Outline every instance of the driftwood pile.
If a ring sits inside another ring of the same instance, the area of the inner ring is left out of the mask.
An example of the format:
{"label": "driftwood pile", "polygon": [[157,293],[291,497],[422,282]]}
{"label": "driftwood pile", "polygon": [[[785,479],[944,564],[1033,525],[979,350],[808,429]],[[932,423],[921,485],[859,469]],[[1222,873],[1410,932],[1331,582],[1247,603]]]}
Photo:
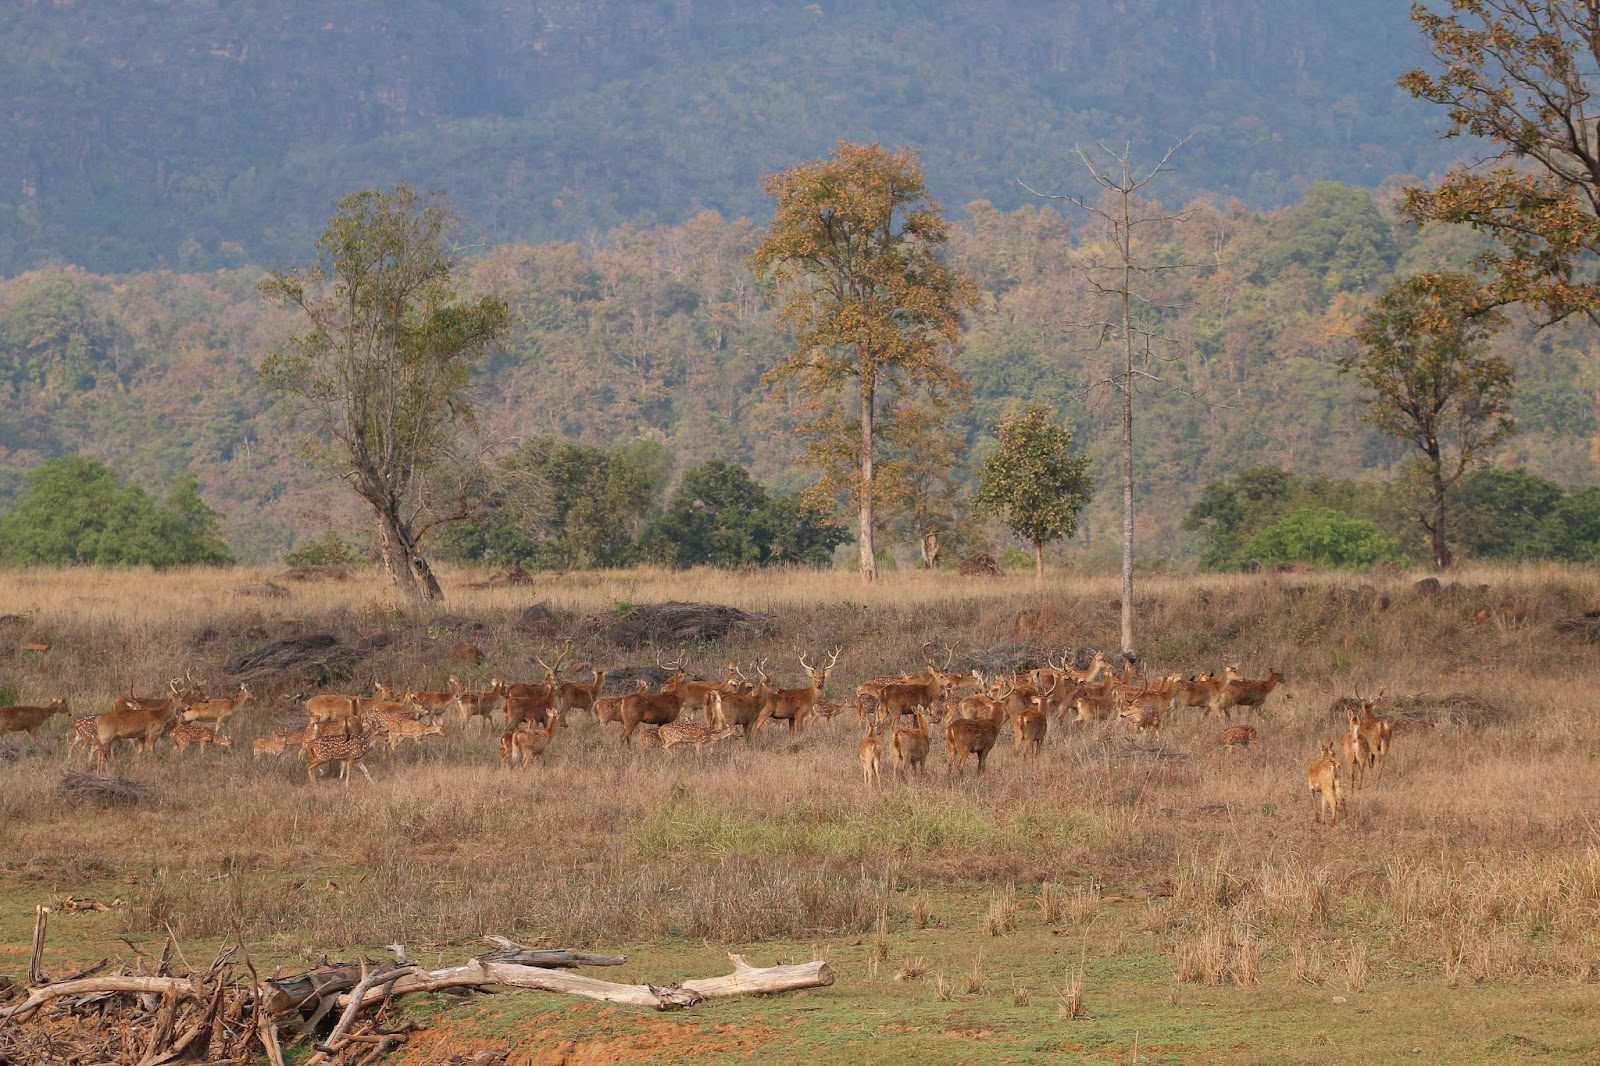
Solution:
{"label": "driftwood pile", "polygon": [[[300,1066],[368,1066],[403,1044],[423,1026],[389,1011],[394,1001],[408,994],[456,989],[535,989],[663,1010],[690,1007],[712,998],[830,986],[834,976],[825,962],[757,968],[735,954],[733,974],[661,986],[618,984],[567,972],[574,967],[622,965],[627,957],[524,948],[501,937],[485,938],[498,947],[459,966],[430,970],[408,963],[402,946],[392,945],[396,960],[331,963],[294,976],[261,979],[241,946],[223,950],[205,970],[174,971],[172,941],[153,968],[105,973],[106,961],[56,980],[43,975],[41,967],[49,909],[38,907],[26,986],[0,976],[0,1066],[44,1063],[155,1066],[179,1062],[223,1066],[251,1066],[263,1057],[274,1066],[285,1066],[287,1050],[293,1050]],[[241,956],[248,976],[237,971]]]}

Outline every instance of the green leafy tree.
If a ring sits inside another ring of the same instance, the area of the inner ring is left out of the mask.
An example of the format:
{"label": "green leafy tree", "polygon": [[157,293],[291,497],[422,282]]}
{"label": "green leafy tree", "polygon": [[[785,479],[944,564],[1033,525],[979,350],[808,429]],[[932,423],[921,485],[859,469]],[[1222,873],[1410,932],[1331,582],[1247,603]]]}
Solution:
{"label": "green leafy tree", "polygon": [[1354,372],[1363,387],[1364,420],[1417,449],[1419,471],[1427,485],[1427,505],[1416,516],[1429,535],[1436,567],[1447,568],[1454,558],[1448,543],[1446,500],[1451,489],[1472,466],[1485,460],[1490,449],[1515,430],[1511,409],[1514,370],[1505,361],[1485,352],[1487,340],[1506,320],[1496,312],[1484,308],[1475,279],[1459,273],[1418,274],[1390,285],[1362,320],[1355,334],[1362,350],[1339,360],[1341,372]]}
{"label": "green leafy tree", "polygon": [[1275,238],[1262,255],[1263,266],[1277,273],[1292,265],[1316,278],[1323,304],[1339,292],[1365,291],[1384,280],[1400,254],[1370,190],[1323,180],[1310,186],[1300,203],[1284,212],[1274,228]]}
{"label": "green leafy tree", "polygon": [[1446,6],[1413,2],[1412,17],[1425,36],[1437,70],[1413,69],[1398,81],[1415,96],[1447,108],[1447,137],[1471,136],[1487,147],[1477,159],[1453,169],[1434,188],[1408,188],[1404,209],[1417,222],[1463,223],[1492,236],[1497,244],[1478,259],[1490,279],[1488,297],[1495,304],[1522,302],[1541,308],[1551,322],[1580,313],[1600,322],[1600,277],[1592,268],[1600,249],[1600,148],[1592,108],[1600,80],[1600,5],[1562,0],[1450,0]]}
{"label": "green leafy tree", "polygon": [[458,301],[453,288],[460,263],[453,236],[457,221],[441,193],[425,199],[403,183],[390,192],[369,189],[345,196],[317,243],[317,261],[307,268],[271,274],[261,286],[265,294],[303,313],[310,328],[262,363],[260,374],[268,384],[298,397],[310,429],[304,438],[312,454],[353,489],[373,512],[381,554],[392,583],[412,599],[440,600],[444,595],[421,550],[423,538],[438,524],[464,518],[474,506],[472,464],[462,450],[462,431],[476,429],[475,410],[466,395],[474,363],[497,342],[506,322],[506,306],[490,296]]}
{"label": "green leafy tree", "polygon": [[1399,560],[1401,556],[1396,541],[1382,534],[1375,522],[1352,517],[1330,508],[1303,508],[1291,512],[1272,523],[1250,540],[1243,550],[1244,557],[1263,565],[1297,562],[1326,568],[1357,569],[1369,567],[1382,560]]}
{"label": "green leafy tree", "polygon": [[[977,302],[974,285],[937,256],[947,239],[947,223],[927,191],[915,152],[841,142],[829,158],[799,164],[764,179],[763,189],[776,200],[774,218],[751,260],[792,330],[793,352],[766,375],[766,383],[795,380],[808,421],[803,426],[813,462],[827,471],[838,468],[830,456],[853,450],[852,476],[846,485],[822,483],[820,491],[841,488],[857,508],[861,574],[866,582],[875,579],[877,413],[886,393],[902,387],[964,391],[965,385],[950,363],[950,354],[960,337],[963,311]],[[854,411],[843,400],[842,392],[854,382]]]}
{"label": "green leafy tree", "polygon": [[1593,564],[1600,561],[1600,489],[1592,487],[1571,492],[1560,501],[1544,522],[1544,538],[1554,557],[1574,563]]}
{"label": "green leafy tree", "polygon": [[72,455],[50,460],[36,468],[28,477],[12,511],[0,518],[0,564],[11,566],[49,565],[150,566],[229,565],[235,560],[220,535],[220,516],[200,499],[194,475],[183,475],[162,502],[123,480],[111,468],[88,456]]}
{"label": "green leafy tree", "polygon": [[607,450],[546,437],[532,437],[498,460],[481,510],[449,528],[441,544],[441,554],[448,558],[538,569],[577,569],[624,566],[632,561],[636,539],[660,497],[652,453],[620,444]]}
{"label": "green leafy tree", "polygon": [[1200,566],[1208,570],[1236,569],[1242,561],[1241,550],[1256,531],[1285,513],[1298,488],[1299,480],[1294,474],[1272,465],[1261,465],[1241,471],[1227,478],[1211,482],[1203,487],[1199,498],[1184,518],[1181,529],[1198,534],[1203,545]]}
{"label": "green leafy tree", "polygon": [[1465,555],[1476,559],[1510,561],[1547,558],[1554,554],[1547,525],[1567,495],[1561,485],[1525,471],[1484,466],[1465,474],[1452,494],[1449,511],[1450,526],[1457,531],[1457,544]]}
{"label": "green leafy tree", "polygon": [[1038,404],[1022,414],[1001,420],[997,428],[998,445],[981,466],[976,502],[979,511],[1000,516],[1012,532],[1032,545],[1036,577],[1043,580],[1043,544],[1075,535],[1079,513],[1092,497],[1093,485],[1087,474],[1088,457],[1073,452],[1071,431],[1054,423],[1045,407]]}
{"label": "green leafy tree", "polygon": [[799,497],[787,494],[772,496],[741,466],[714,460],[688,471],[661,515],[641,538],[641,554],[650,561],[678,567],[705,565],[724,567],[784,563],[824,565],[848,535],[804,503]]}

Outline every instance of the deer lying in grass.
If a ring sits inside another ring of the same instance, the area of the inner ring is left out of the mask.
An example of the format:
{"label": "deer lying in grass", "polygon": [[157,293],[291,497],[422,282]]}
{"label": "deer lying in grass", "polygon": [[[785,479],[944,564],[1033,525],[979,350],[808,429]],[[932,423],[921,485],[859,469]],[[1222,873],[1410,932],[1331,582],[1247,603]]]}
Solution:
{"label": "deer lying in grass", "polygon": [[800,664],[810,677],[811,683],[806,687],[769,690],[757,724],[757,729],[768,720],[787,721],[791,734],[802,730],[805,717],[810,713],[820,695],[829,672],[835,667],[841,648],[836,648],[831,654],[829,663],[825,666],[813,666],[807,662],[805,654],[800,656]]}
{"label": "deer lying in grass", "polygon": [[1374,755],[1361,730],[1361,715],[1357,710],[1351,710],[1348,716],[1349,731],[1341,739],[1341,756],[1352,782],[1352,790],[1360,790],[1366,771],[1373,765]]}
{"label": "deer lying in grass", "polygon": [[207,726],[195,724],[179,724],[171,728],[166,735],[181,755],[190,743],[195,743],[203,752],[209,744],[216,744],[221,748],[231,750],[233,743],[232,738],[219,734]]}
{"label": "deer lying in grass", "polygon": [[1214,705],[1226,719],[1231,717],[1231,709],[1238,707],[1260,712],[1267,698],[1283,679],[1282,674],[1274,667],[1266,678],[1256,679],[1244,677],[1235,665],[1229,665],[1225,672],[1225,684]]}
{"label": "deer lying in grass", "polygon": [[1334,755],[1334,744],[1328,743],[1323,746],[1320,756],[1309,763],[1307,769],[1307,784],[1314,801],[1314,821],[1318,824],[1322,823],[1325,811],[1329,816],[1329,824],[1337,825],[1339,815],[1345,808],[1344,792],[1340,783],[1338,765]]}
{"label": "deer lying in grass", "polygon": [[890,740],[894,763],[894,777],[898,784],[913,770],[925,775],[927,756],[930,748],[927,717],[921,706],[912,710],[914,725],[911,729],[897,728]]}
{"label": "deer lying in grass", "polygon": [[1257,730],[1253,726],[1247,725],[1231,726],[1224,730],[1218,735],[1216,743],[1230,753],[1237,747],[1248,747],[1257,742],[1258,738]]}
{"label": "deer lying in grass", "polygon": [[560,726],[560,711],[553,711],[549,723],[541,727],[528,720],[503,733],[500,739],[500,750],[502,762],[513,767],[531,765],[531,760],[543,754],[548,748]]}
{"label": "deer lying in grass", "polygon": [[737,730],[732,727],[714,729],[680,720],[662,725],[656,731],[663,749],[668,750],[680,744],[691,744],[698,753],[706,744],[713,744],[737,735]]}
{"label": "deer lying in grass", "polygon": [[245,683],[241,683],[237,694],[231,699],[220,698],[200,700],[192,703],[181,712],[181,720],[185,723],[194,723],[207,722],[213,723],[216,731],[221,732],[229,719],[238,712],[253,694]]}
{"label": "deer lying in grass", "polygon": [[0,708],[0,734],[11,732],[25,732],[30,741],[35,741],[38,728],[56,714],[69,714],[67,703],[63,697],[57,696],[47,706],[36,706],[14,705]]}
{"label": "deer lying in grass", "polygon": [[981,775],[984,771],[987,757],[998,737],[1000,726],[999,722],[984,720],[962,720],[948,723],[944,731],[948,757],[947,777],[953,772],[964,773],[965,763],[969,755],[977,755],[977,772]]}

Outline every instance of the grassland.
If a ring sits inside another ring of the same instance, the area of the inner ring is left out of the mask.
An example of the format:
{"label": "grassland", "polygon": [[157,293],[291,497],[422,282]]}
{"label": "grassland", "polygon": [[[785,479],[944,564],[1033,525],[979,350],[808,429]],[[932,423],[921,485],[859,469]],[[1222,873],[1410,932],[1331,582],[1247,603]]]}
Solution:
{"label": "grassland", "polygon": [[[86,896],[119,905],[53,919],[47,968],[160,949],[170,932],[194,961],[238,936],[267,970],[406,943],[416,958],[464,958],[484,933],[627,952],[626,979],[661,981],[720,972],[731,949],[762,963],[825,956],[839,982],[806,995],[713,1004],[673,1017],[527,995],[416,1004],[433,1025],[404,1063],[515,1043],[514,1062],[1341,1062],[1595,1061],[1600,1035],[1591,1007],[1600,970],[1600,790],[1595,789],[1594,647],[1556,624],[1600,604],[1600,578],[1586,570],[1528,569],[1461,573],[1439,594],[1417,591],[1412,574],[1149,578],[1138,589],[1143,658],[1151,672],[1280,667],[1289,678],[1260,721],[1261,745],[1227,756],[1210,743],[1221,724],[1180,716],[1155,740],[1132,741],[1106,726],[1053,728],[1038,765],[1025,766],[1003,737],[986,776],[948,780],[940,749],[925,780],[869,792],[861,785],[853,720],[813,725],[796,737],[775,729],[701,753],[628,751],[583,717],[527,772],[502,770],[491,732],[469,726],[372,764],[375,782],[308,781],[295,763],[250,760],[248,739],[294,723],[289,686],[259,692],[236,728],[242,751],[118,757],[116,772],[152,786],[151,800],[106,807],[62,793],[67,726],[57,718],[33,746],[0,739],[0,975],[25,969],[33,905]],[[233,594],[265,572],[112,573],[0,573],[0,679],[27,703],[65,694],[77,714],[103,710],[118,692],[157,690],[186,671],[221,692],[225,659],[287,633],[387,634],[356,677],[433,688],[447,677],[529,679],[567,636],[579,661],[648,664],[655,653],[609,646],[603,623],[631,604],[684,599],[733,604],[771,616],[768,633],[680,650],[705,674],[762,656],[785,683],[799,683],[798,656],[844,647],[828,692],[845,695],[863,677],[918,666],[924,641],[959,642],[958,659],[1002,645],[1115,649],[1115,581],[892,574],[870,589],[840,574],[635,573],[549,577],[531,588],[465,591],[470,574],[446,574],[449,614],[406,609],[373,576],[302,586],[275,600]],[[1313,826],[1303,766],[1343,726],[1329,705],[1359,690],[1411,696],[1382,779],[1349,797],[1349,818],[1335,829]],[[533,601],[555,611],[555,632],[532,637],[517,620]],[[481,647],[486,659],[470,668],[448,654],[460,639]]]}

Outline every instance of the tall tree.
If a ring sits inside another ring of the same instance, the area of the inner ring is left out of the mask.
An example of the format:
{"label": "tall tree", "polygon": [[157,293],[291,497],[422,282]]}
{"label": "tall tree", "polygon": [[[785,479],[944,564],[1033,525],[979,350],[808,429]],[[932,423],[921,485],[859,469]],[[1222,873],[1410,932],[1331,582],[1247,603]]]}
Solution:
{"label": "tall tree", "polygon": [[[965,385],[949,361],[961,333],[962,312],[976,303],[976,287],[962,274],[943,263],[937,254],[947,239],[947,222],[927,192],[916,152],[841,142],[827,159],[804,162],[764,179],[762,188],[777,201],[774,219],[752,257],[752,265],[779,303],[781,317],[791,325],[794,351],[766,375],[766,383],[794,379],[809,419],[801,429],[809,437],[811,460],[822,467],[843,447],[853,450],[854,478],[848,489],[857,511],[861,571],[865,581],[875,580],[875,418],[887,391],[920,387],[964,392]],[[853,420],[841,394],[853,379],[855,388]]]}
{"label": "tall tree", "polygon": [[263,380],[300,398],[310,426],[305,438],[310,451],[366,501],[376,520],[380,550],[391,581],[411,599],[441,600],[443,593],[420,548],[423,537],[439,523],[465,517],[469,463],[461,451],[462,431],[476,429],[475,409],[465,396],[475,361],[496,342],[506,323],[506,307],[492,296],[458,301],[453,288],[460,261],[453,239],[457,221],[442,192],[425,198],[403,183],[391,191],[368,189],[345,196],[316,244],[317,258],[310,267],[271,274],[262,284],[263,293],[304,313],[310,328],[261,364]]}
{"label": "tall tree", "polygon": [[997,427],[998,447],[987,457],[981,470],[976,501],[981,512],[1002,515],[1007,528],[1033,546],[1037,581],[1043,581],[1043,544],[1075,535],[1078,517],[1092,496],[1093,484],[1087,474],[1088,458],[1072,450],[1072,431],[1054,423],[1044,405],[1035,405],[1022,414],[1003,419]]}
{"label": "tall tree", "polygon": [[1123,542],[1120,652],[1129,659],[1135,658],[1133,580],[1135,509],[1133,446],[1134,436],[1134,394],[1139,383],[1159,380],[1152,367],[1152,351],[1161,338],[1147,314],[1156,304],[1142,285],[1151,275],[1176,268],[1174,263],[1151,263],[1135,252],[1136,232],[1182,220],[1184,215],[1166,213],[1144,197],[1144,189],[1166,169],[1173,155],[1190,139],[1186,137],[1170,148],[1154,166],[1141,172],[1133,164],[1128,146],[1118,152],[1101,145],[1101,159],[1080,146],[1074,154],[1099,190],[1102,198],[1094,202],[1080,195],[1040,193],[1024,183],[1029,192],[1052,199],[1068,201],[1100,221],[1108,239],[1109,255],[1093,245],[1086,249],[1084,265],[1087,285],[1092,294],[1111,301],[1111,315],[1076,326],[1094,338],[1095,347],[1115,345],[1120,358],[1106,383],[1120,393],[1122,433]]}
{"label": "tall tree", "polygon": [[1488,338],[1505,323],[1502,315],[1484,308],[1476,279],[1460,273],[1418,274],[1394,283],[1363,318],[1355,336],[1364,351],[1339,360],[1341,372],[1354,372],[1365,390],[1363,420],[1415,447],[1420,470],[1428,485],[1426,507],[1417,517],[1429,534],[1435,565],[1443,570],[1453,562],[1446,531],[1446,498],[1451,488],[1499,442],[1515,430],[1511,412],[1513,369],[1504,361],[1483,351]]}
{"label": "tall tree", "polygon": [[1600,275],[1592,268],[1600,249],[1600,141],[1592,99],[1600,87],[1600,4],[1567,0],[1448,0],[1449,13],[1441,14],[1420,1],[1412,4],[1412,19],[1420,26],[1439,70],[1414,69],[1398,81],[1415,96],[1448,108],[1447,138],[1466,135],[1488,142],[1479,159],[1453,169],[1433,188],[1408,188],[1404,208],[1414,220],[1464,223],[1494,237],[1497,245],[1479,258],[1491,278],[1488,294],[1495,304],[1525,302],[1541,309],[1552,323],[1580,313],[1600,323]]}

